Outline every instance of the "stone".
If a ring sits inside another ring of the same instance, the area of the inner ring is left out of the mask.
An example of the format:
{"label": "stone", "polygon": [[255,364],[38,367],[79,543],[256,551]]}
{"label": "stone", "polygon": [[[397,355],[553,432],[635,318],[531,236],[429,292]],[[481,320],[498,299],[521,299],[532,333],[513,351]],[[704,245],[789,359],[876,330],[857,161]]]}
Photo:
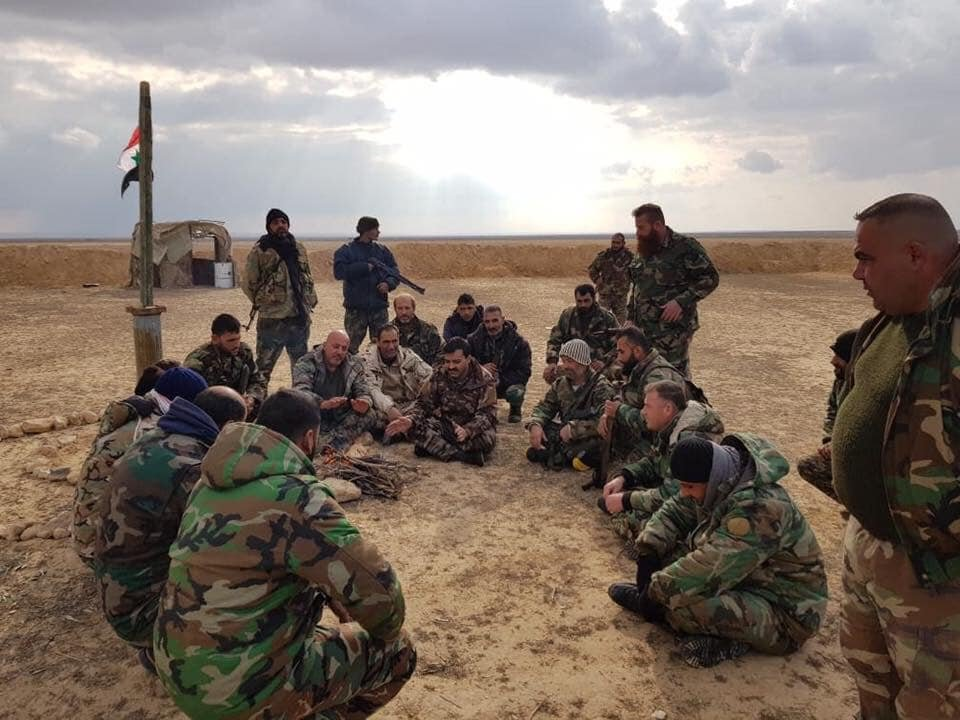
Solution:
{"label": "stone", "polygon": [[53,417],[53,429],[58,430],[66,429],[70,425],[69,421],[67,417],[62,415],[58,415]]}
{"label": "stone", "polygon": [[84,424],[91,424],[99,422],[100,416],[99,414],[88,410],[80,413],[82,420]]}
{"label": "stone", "polygon": [[662,710],[655,710],[651,715],[652,720],[666,720],[667,716],[666,712]]}
{"label": "stone", "polygon": [[73,434],[66,434],[59,436],[56,440],[57,444],[61,447],[63,447],[74,444],[77,440],[77,436]]}
{"label": "stone", "polygon": [[58,448],[54,445],[45,443],[40,446],[36,452],[40,455],[49,458],[56,457],[58,454]]}
{"label": "stone", "polygon": [[19,541],[21,533],[30,525],[26,522],[20,521],[5,525],[0,527],[0,538],[9,541]]}
{"label": "stone", "polygon": [[339,478],[329,477],[323,480],[330,488],[334,493],[335,499],[340,503],[349,502],[359,500],[362,494],[360,488],[353,483]]}
{"label": "stone", "polygon": [[48,432],[52,430],[54,426],[54,417],[49,417],[47,418],[42,418],[26,420],[21,423],[22,428],[24,433],[33,434]]}
{"label": "stone", "polygon": [[83,418],[83,412],[74,412],[67,415],[67,417],[71,425],[80,425],[85,424]]}
{"label": "stone", "polygon": [[70,537],[70,533],[69,528],[60,527],[53,529],[53,539],[64,539]]}
{"label": "stone", "polygon": [[40,524],[33,523],[28,526],[20,533],[19,538],[20,541],[24,541],[29,540],[35,538],[40,528]]}

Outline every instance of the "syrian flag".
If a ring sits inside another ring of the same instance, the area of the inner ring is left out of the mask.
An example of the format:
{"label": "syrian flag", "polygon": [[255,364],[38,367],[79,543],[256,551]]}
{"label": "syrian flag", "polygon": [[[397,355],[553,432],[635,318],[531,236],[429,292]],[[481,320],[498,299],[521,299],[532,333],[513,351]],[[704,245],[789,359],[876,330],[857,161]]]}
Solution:
{"label": "syrian flag", "polygon": [[133,132],[125,148],[118,158],[117,167],[125,172],[121,186],[121,198],[131,182],[138,181],[139,177],[140,145],[140,130],[138,125]]}

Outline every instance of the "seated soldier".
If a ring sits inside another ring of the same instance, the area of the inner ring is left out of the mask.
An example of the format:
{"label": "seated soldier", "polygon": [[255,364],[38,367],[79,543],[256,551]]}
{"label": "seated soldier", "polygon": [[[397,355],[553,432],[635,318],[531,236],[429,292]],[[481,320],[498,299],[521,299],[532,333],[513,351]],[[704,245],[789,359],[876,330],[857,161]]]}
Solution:
{"label": "seated soldier", "polygon": [[488,305],[483,311],[483,326],[474,331],[467,339],[470,344],[472,354],[484,368],[491,372],[497,378],[497,397],[507,399],[510,408],[507,422],[514,423],[520,422],[522,418],[522,407],[527,383],[531,375],[532,360],[529,343],[518,333],[516,323],[504,319],[501,308],[497,305]]}
{"label": "seated soldier", "polygon": [[831,360],[834,371],[834,382],[828,399],[826,416],[823,425],[822,445],[816,453],[800,459],[797,464],[797,471],[803,479],[836,501],[838,500],[833,484],[831,449],[831,442],[834,424],[845,379],[847,366],[850,360],[857,331],[851,330],[839,335],[830,347],[834,354]]}
{"label": "seated soldier", "polygon": [[767,441],[751,434],[729,434],[720,445],[699,437],[684,438],[677,446],[671,458],[671,474],[679,480],[681,497],[672,498],[653,515],[638,539],[637,583],[614,583],[608,594],[618,604],[654,623],[665,619],[681,636],[681,657],[692,667],[708,667],[752,650],[780,656],[794,651],[819,630],[827,606],[827,586],[821,550],[811,528],[780,482],[790,469],[786,459]]}
{"label": "seated soldier", "polygon": [[369,412],[372,400],[365,379],[363,361],[357,356],[349,353],[350,338],[345,331],[336,330],[329,333],[324,343],[316,347],[298,360],[293,370],[293,388],[307,392],[313,396],[321,412],[320,430],[323,435],[321,445],[329,445],[338,450],[345,449],[365,432],[371,432],[376,429],[377,421],[375,414]]}
{"label": "seated soldier", "polygon": [[[394,569],[349,521],[327,485],[318,479],[311,459],[319,448],[320,411],[310,395],[285,388],[269,396],[261,406],[257,425],[240,423],[227,426],[204,458],[201,477],[190,497],[176,539],[170,548],[170,567],[153,636],[158,676],[178,708],[190,718],[242,720],[248,718],[367,717],[397,694],[415,669],[416,653],[403,627],[405,615],[404,597]],[[339,627],[319,623],[325,604],[340,618]]]}
{"label": "seated soldier", "polygon": [[255,418],[257,409],[267,393],[267,381],[256,365],[253,352],[249,345],[241,341],[241,326],[239,320],[232,315],[223,313],[217,316],[213,321],[211,328],[211,341],[190,352],[183,362],[183,366],[195,370],[203,376],[209,386],[219,385],[230,387],[242,395],[248,409],[248,419]]}
{"label": "seated soldier", "polygon": [[243,420],[247,410],[243,397],[231,388],[216,386],[200,392],[192,403],[182,397],[175,399],[167,412],[157,421],[157,427],[140,438],[114,466],[108,491],[100,507],[100,521],[95,550],[95,571],[100,587],[103,610],[109,623],[120,638],[140,649],[141,663],[153,672],[152,641],[159,597],[167,578],[169,546],[175,539],[188,496],[200,474],[200,462],[224,425]]}
{"label": "seated soldier", "polygon": [[615,335],[609,331],[618,329],[619,325],[614,315],[596,302],[596,292],[594,286],[588,283],[575,287],[575,306],[568,307],[562,312],[556,325],[552,328],[547,342],[546,363],[542,378],[548,383],[553,383],[557,374],[560,347],[570,339],[583,339],[589,347],[591,356],[591,366],[594,371],[600,372],[610,365],[615,355]]}
{"label": "seated soldier", "polygon": [[443,331],[443,340],[447,341],[455,337],[461,337],[466,338],[482,324],[483,306],[477,305],[472,295],[463,292],[458,298],[456,307],[453,312],[445,321]]}
{"label": "seated soldier", "polygon": [[494,377],[471,356],[469,343],[463,338],[455,337],[445,343],[441,351],[443,362],[426,384],[411,413],[393,421],[386,427],[387,438],[404,432],[415,443],[414,452],[419,457],[433,456],[445,461],[455,460],[479,466],[485,463],[484,453],[490,453],[496,442],[496,393]]}
{"label": "seated soldier", "polygon": [[430,323],[422,320],[416,315],[416,302],[413,296],[407,293],[400,293],[394,296],[393,303],[395,316],[392,322],[398,328],[400,345],[414,351],[419,357],[432,365],[436,360],[441,344],[441,339],[436,327]]}
{"label": "seated soldier", "polygon": [[424,385],[432,376],[433,368],[414,351],[399,345],[399,331],[394,324],[386,324],[378,330],[375,345],[368,348],[363,357],[366,382],[379,427],[384,427],[390,422],[410,413]]}
{"label": "seated soldier", "polygon": [[[109,488],[110,476],[115,462],[146,432],[153,429],[159,419],[168,409],[172,401],[179,397],[192,401],[198,393],[208,387],[202,377],[194,371],[180,367],[176,361],[164,360],[145,369],[136,387],[145,394],[132,396],[122,401],[109,403],[102,416],[98,433],[82,466],[74,497],[72,529],[74,548],[82,562],[93,570],[96,538],[100,520],[99,511],[101,500]],[[150,386],[150,378],[154,378],[154,384]]]}
{"label": "seated soldier", "polygon": [[573,339],[564,343],[559,352],[559,376],[552,384],[543,400],[536,406],[525,426],[529,431],[530,446],[527,451],[527,459],[555,469],[570,467],[585,471],[596,465],[599,460],[599,437],[596,427],[605,402],[613,397],[614,391],[608,380],[591,367],[590,347],[583,339]]}
{"label": "seated soldier", "polygon": [[669,380],[654,382],[646,388],[642,411],[646,428],[654,434],[651,454],[637,462],[626,465],[621,472],[606,484],[598,503],[601,509],[613,515],[612,524],[615,531],[628,542],[628,550],[632,551],[633,541],[649,517],[669,498],[679,493],[679,486],[670,474],[670,457],[678,442],[688,436],[699,436],[718,441],[725,430],[717,412],[709,406],[687,398],[685,386]]}

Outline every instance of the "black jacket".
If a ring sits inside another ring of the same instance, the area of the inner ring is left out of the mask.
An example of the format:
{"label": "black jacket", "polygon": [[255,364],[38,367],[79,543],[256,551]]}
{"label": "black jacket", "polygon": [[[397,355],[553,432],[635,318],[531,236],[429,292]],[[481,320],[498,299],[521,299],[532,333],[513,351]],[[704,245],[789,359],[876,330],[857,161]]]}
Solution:
{"label": "black jacket", "polygon": [[498,388],[504,389],[511,385],[526,385],[531,375],[532,361],[530,345],[517,331],[517,326],[513,321],[507,320],[500,335],[492,339],[482,325],[469,335],[467,339],[471,347],[471,352],[481,365],[491,362],[497,364]]}
{"label": "black jacket", "polygon": [[482,327],[482,319],[484,310],[482,305],[477,305],[473,319],[469,322],[463,321],[456,310],[446,319],[443,329],[443,337],[444,341],[448,340],[454,337],[459,337],[468,338],[478,327]]}

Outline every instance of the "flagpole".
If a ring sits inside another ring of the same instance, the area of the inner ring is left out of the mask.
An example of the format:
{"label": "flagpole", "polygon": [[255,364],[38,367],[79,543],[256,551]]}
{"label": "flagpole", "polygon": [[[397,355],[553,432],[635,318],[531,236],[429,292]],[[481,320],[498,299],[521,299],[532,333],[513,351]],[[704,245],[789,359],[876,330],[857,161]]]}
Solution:
{"label": "flagpole", "polygon": [[140,199],[140,253],[141,265],[140,288],[140,307],[128,306],[126,310],[132,314],[136,371],[138,379],[146,367],[154,364],[162,358],[161,314],[166,307],[154,305],[153,294],[153,257],[152,244],[153,218],[152,195],[152,110],[149,83],[143,80],[140,84],[139,117],[140,155],[138,170]]}

